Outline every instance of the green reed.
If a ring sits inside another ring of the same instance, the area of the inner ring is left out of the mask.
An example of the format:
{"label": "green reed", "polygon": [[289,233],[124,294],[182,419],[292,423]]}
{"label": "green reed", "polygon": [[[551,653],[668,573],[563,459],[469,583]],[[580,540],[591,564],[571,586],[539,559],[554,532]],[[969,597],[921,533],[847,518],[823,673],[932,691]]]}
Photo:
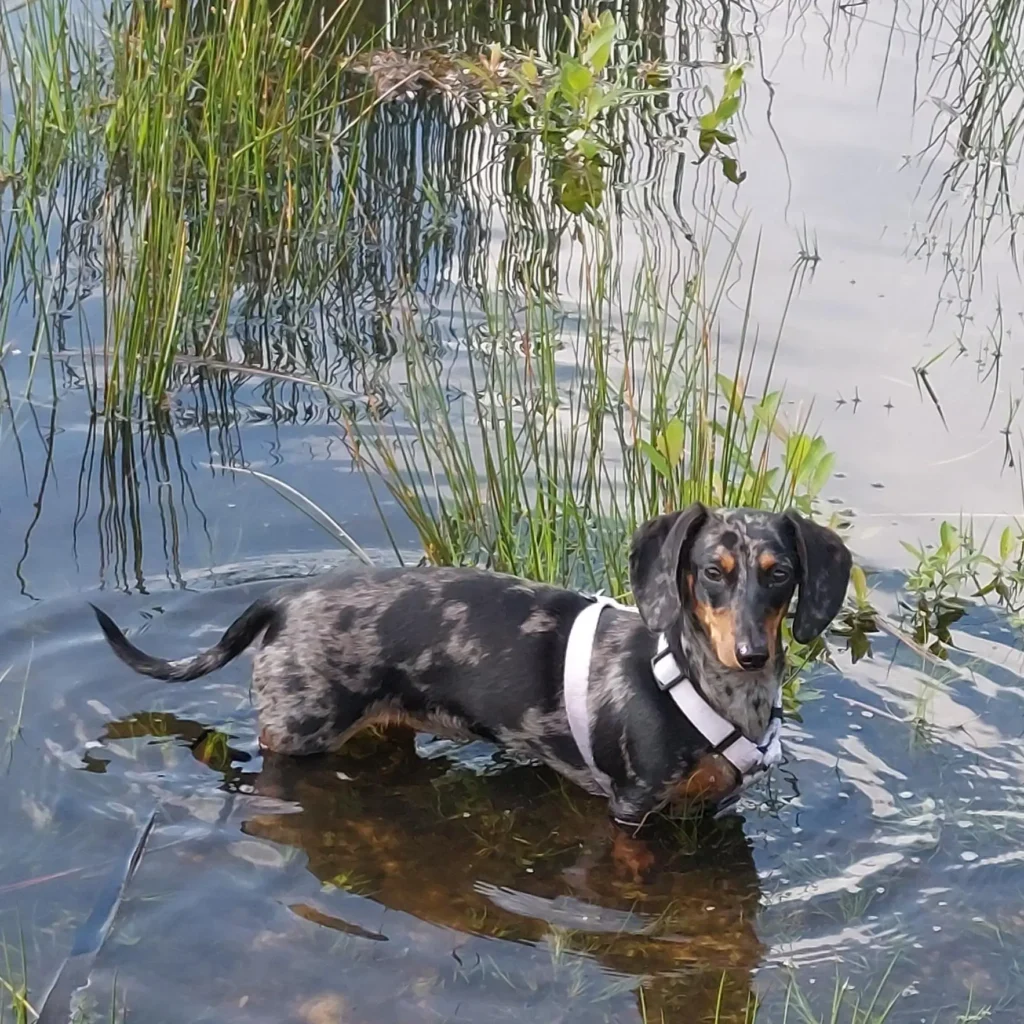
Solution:
{"label": "green reed", "polygon": [[[47,229],[53,224],[58,196],[73,186],[76,176],[89,176],[89,217],[78,254],[102,261],[102,338],[84,337],[98,395],[102,387],[106,407],[129,416],[139,397],[161,399],[177,353],[221,354],[223,333],[241,295],[258,295],[268,308],[291,287],[304,241],[311,237],[345,238],[364,104],[347,79],[347,29],[356,4],[340,2],[321,23],[301,0],[243,0],[207,9],[180,0],[167,6],[135,0],[125,7],[110,6],[102,23],[72,21],[67,0],[46,0],[0,18],[0,35],[11,114],[0,129],[0,172],[13,196],[8,220],[5,283],[21,277],[35,285],[36,299],[48,313],[53,312],[51,283],[43,276]],[[4,318],[10,308],[12,284],[5,284]]]}
{"label": "green reed", "polygon": [[[849,978],[836,977],[831,987],[824,986],[812,999],[810,986],[802,985],[796,977],[789,976],[780,992],[771,993],[774,983],[768,988],[772,998],[750,994],[742,1008],[728,1008],[721,997],[725,990],[727,975],[723,975],[719,1002],[712,1017],[707,1018],[709,1024],[886,1024],[892,1020],[907,992],[894,991],[891,976],[896,963],[895,958],[878,979],[862,988]],[[950,1007],[947,1014],[920,1019],[948,1021],[952,1024],[980,1024],[992,1017],[992,1007],[979,1004],[969,995],[963,1009]],[[640,1016],[643,1024],[669,1024],[669,1017],[648,1007],[643,987],[639,991]],[[921,1015],[910,1012],[915,1020]]]}
{"label": "green reed", "polygon": [[[454,358],[418,343],[406,345],[404,386],[392,394],[400,416],[384,422],[353,416],[349,421],[351,449],[372,484],[380,480],[416,528],[429,561],[441,564],[479,564],[541,580],[628,592],[626,554],[632,530],[648,517],[699,500],[713,506],[802,507],[807,511],[831,472],[832,458],[823,440],[809,431],[807,413],[787,423],[780,413],[781,393],[771,387],[774,347],[760,354],[750,326],[752,290],[733,346],[724,346],[716,317],[737,252],[734,245],[716,279],[710,280],[704,259],[697,256],[677,282],[660,281],[653,259],[644,259],[631,282],[614,273],[615,252],[605,232],[596,228],[581,246],[581,308],[567,309],[548,294],[528,294],[525,304],[502,292],[487,301],[484,324]],[[405,335],[415,335],[416,319],[410,316]]]}

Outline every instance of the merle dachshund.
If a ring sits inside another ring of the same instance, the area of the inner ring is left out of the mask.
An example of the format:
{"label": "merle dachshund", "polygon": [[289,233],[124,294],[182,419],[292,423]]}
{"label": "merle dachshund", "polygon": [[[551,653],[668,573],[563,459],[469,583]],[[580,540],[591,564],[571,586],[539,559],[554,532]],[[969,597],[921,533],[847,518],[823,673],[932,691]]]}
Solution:
{"label": "merle dachshund", "polygon": [[716,746],[681,713],[651,664],[665,647],[704,700],[739,735],[757,743],[766,733],[779,695],[784,662],[780,627],[794,593],[799,590],[791,634],[803,644],[824,632],[844,601],[852,559],[840,536],[791,510],[782,515],[747,509],[712,511],[697,502],[683,511],[661,515],[640,526],[632,539],[628,564],[636,610],[612,605],[598,614],[585,682],[590,749],[585,757],[570,724],[565,697],[566,653],[574,623],[593,597],[478,569],[429,567],[343,570],[275,589],[246,609],[212,648],[193,657],[171,661],[151,657],[130,643],[107,614],[94,609],[113,651],[137,672],[170,681],[191,681],[225,665],[257,640],[252,681],[264,750],[303,756],[337,750],[350,736],[372,724],[402,724],[443,736],[492,740],[511,753],[545,763],[592,793],[607,794],[613,819],[631,827],[679,797],[719,800],[741,781]]}

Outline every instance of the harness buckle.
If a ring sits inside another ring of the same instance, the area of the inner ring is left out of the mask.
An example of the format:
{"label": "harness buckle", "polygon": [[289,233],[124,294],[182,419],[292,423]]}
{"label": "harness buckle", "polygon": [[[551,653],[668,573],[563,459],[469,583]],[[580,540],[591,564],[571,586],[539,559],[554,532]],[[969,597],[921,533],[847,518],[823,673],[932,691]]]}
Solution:
{"label": "harness buckle", "polygon": [[684,680],[684,676],[667,645],[663,650],[659,650],[651,660],[652,671],[657,685],[662,692],[667,692]]}

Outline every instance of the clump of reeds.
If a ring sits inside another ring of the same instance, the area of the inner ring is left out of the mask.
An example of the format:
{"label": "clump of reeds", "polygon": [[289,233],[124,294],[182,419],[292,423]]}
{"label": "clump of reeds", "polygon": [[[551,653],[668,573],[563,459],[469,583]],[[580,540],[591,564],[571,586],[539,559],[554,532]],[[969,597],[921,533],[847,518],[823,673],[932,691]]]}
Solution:
{"label": "clump of reeds", "polygon": [[[808,507],[831,473],[832,459],[823,439],[808,431],[806,415],[787,424],[780,413],[781,393],[771,388],[772,352],[759,364],[745,315],[731,344],[724,342],[715,318],[732,261],[728,260],[720,282],[709,283],[697,258],[680,292],[659,292],[655,270],[646,261],[634,280],[617,286],[602,263],[609,255],[601,231],[595,231],[586,264],[589,268],[582,309],[565,309],[544,295],[516,307],[499,295],[488,307],[483,325],[454,359],[446,360],[416,343],[405,346],[405,384],[392,396],[400,415],[387,423],[352,416],[349,423],[352,451],[373,482],[381,481],[418,531],[427,559],[438,564],[479,564],[540,580],[627,593],[626,554],[631,533],[645,518],[699,500],[713,506]],[[451,397],[455,383],[462,383],[461,396]]]}
{"label": "clump of reeds", "polygon": [[322,20],[301,0],[241,0],[205,8],[182,2],[165,5],[133,0],[125,9],[112,4],[102,24],[72,21],[69,4],[49,1],[0,18],[0,43],[12,113],[0,129],[0,175],[14,195],[4,281],[34,280],[40,304],[49,307],[52,289],[44,277],[46,236],[58,196],[88,183],[79,205],[88,215],[78,234],[77,259],[102,262],[102,337],[83,337],[97,363],[94,380],[108,407],[129,415],[139,398],[161,399],[176,352],[218,353],[226,326],[242,301],[261,305],[267,317],[292,286],[304,241],[334,239],[337,251],[327,264],[340,260],[351,203],[363,103],[346,81],[348,24],[356,5],[342,1]]}

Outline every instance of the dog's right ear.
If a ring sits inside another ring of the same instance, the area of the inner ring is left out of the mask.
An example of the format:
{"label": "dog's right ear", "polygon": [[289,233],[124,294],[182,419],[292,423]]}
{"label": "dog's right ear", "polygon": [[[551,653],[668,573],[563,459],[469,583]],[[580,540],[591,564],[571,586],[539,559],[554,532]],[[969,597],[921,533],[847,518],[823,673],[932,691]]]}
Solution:
{"label": "dog's right ear", "polygon": [[648,521],[637,529],[632,539],[629,557],[629,573],[634,600],[647,627],[653,632],[660,633],[668,629],[679,616],[682,609],[679,585],[679,568],[681,560],[687,553],[697,532],[707,518],[708,511],[703,504],[696,502],[683,511],[665,514]]}

